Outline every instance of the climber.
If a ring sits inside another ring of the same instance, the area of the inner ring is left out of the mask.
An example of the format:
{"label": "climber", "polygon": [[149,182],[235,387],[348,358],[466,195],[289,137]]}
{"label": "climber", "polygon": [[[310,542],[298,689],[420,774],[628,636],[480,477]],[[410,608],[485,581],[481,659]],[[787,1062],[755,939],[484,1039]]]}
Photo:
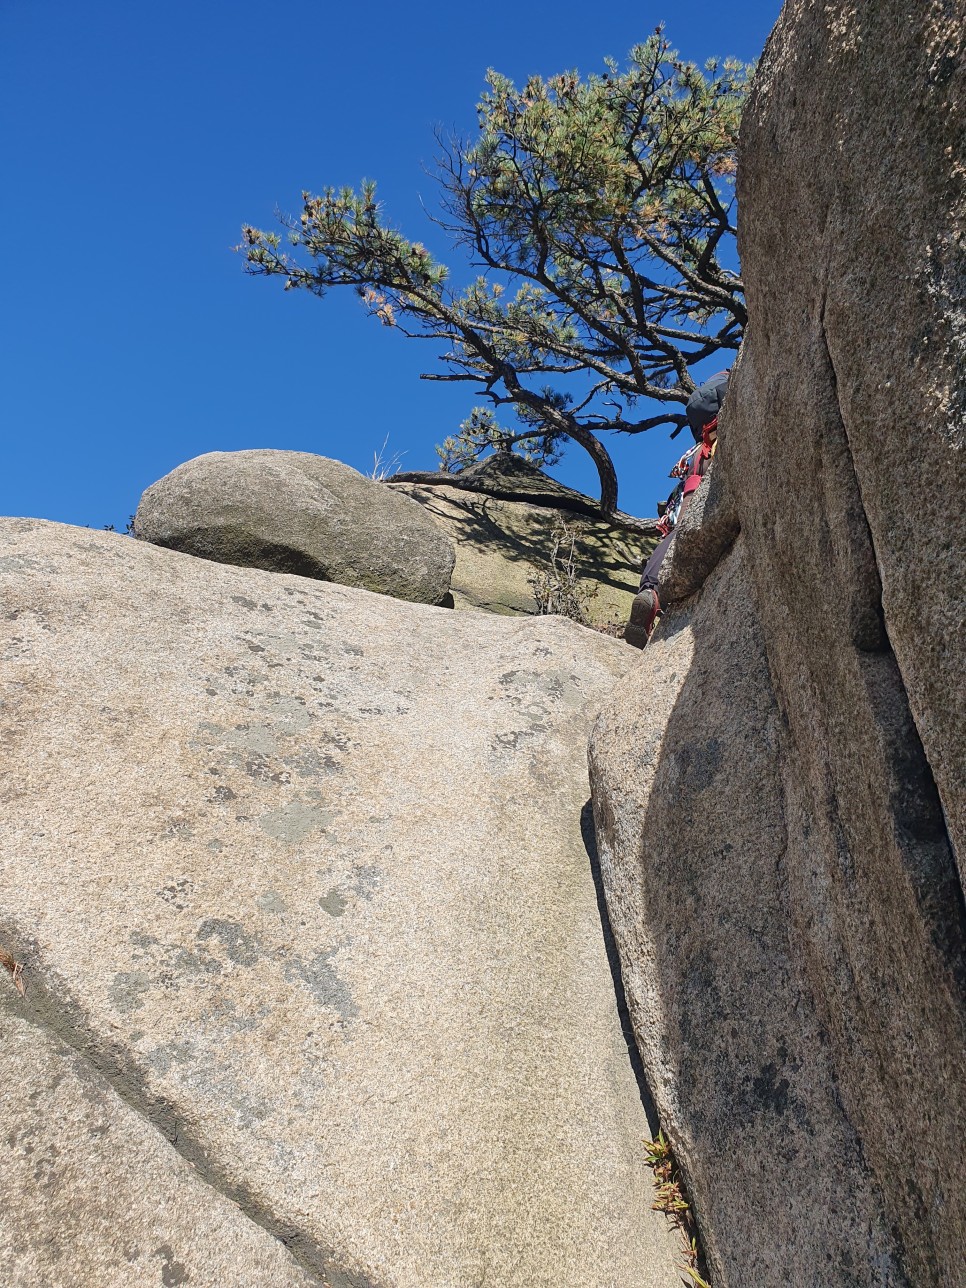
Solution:
{"label": "climber", "polygon": [[688,401],[685,411],[696,445],[686,453],[670,472],[670,476],[681,480],[668,500],[658,527],[663,536],[644,565],[639,590],[632,603],[629,619],[622,638],[635,647],[643,648],[649,639],[661,610],[657,587],[659,571],[672,539],[673,532],[693,494],[700,484],[716,446],[718,412],[725,398],[730,371],[723,371],[711,377],[695,389]]}

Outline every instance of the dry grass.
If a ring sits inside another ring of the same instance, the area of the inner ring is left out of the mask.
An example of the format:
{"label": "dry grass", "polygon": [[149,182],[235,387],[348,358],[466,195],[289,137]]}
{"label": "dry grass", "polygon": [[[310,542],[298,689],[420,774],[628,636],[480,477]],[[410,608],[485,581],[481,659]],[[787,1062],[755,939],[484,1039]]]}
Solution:
{"label": "dry grass", "polygon": [[686,1196],[677,1164],[670,1143],[660,1130],[656,1138],[644,1141],[648,1164],[654,1173],[655,1194],[654,1209],[663,1213],[681,1236],[684,1263],[680,1268],[684,1277],[683,1282],[695,1288],[711,1288],[711,1284],[699,1274],[700,1256],[697,1241],[697,1230],[692,1210]]}
{"label": "dry grass", "polygon": [[22,997],[25,997],[26,990],[23,980],[23,964],[18,962],[7,952],[2,948],[0,948],[0,964],[8,971],[12,978],[14,985]]}
{"label": "dry grass", "polygon": [[386,481],[401,471],[402,458],[406,453],[405,451],[395,452],[387,458],[386,454],[388,446],[389,436],[387,435],[380,449],[373,452],[373,467],[365,476],[375,481]]}
{"label": "dry grass", "polygon": [[585,626],[590,625],[589,608],[598,591],[596,585],[591,588],[581,584],[577,556],[578,528],[556,518],[551,531],[551,547],[546,567],[530,575],[527,579],[535,599],[538,614],[560,614]]}

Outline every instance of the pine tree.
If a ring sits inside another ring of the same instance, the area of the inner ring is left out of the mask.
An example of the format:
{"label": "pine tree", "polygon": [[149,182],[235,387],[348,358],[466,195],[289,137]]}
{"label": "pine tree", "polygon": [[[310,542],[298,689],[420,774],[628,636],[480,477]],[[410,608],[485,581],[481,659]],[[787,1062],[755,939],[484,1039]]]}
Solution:
{"label": "pine tree", "polygon": [[[604,514],[617,511],[617,478],[603,435],[685,425],[684,405],[695,386],[691,368],[714,353],[738,349],[746,314],[735,252],[734,187],[737,128],[752,69],[730,60],[700,68],[679,58],[660,29],[631,51],[625,71],[608,61],[603,73],[582,80],[576,72],[529,79],[521,90],[492,70],[478,108],[479,133],[472,142],[440,139],[441,226],[483,272],[461,290],[450,288],[448,267],[387,223],[372,184],[304,195],[300,218],[283,221],[285,234],[244,226],[241,247],[249,273],[284,277],[286,289],[304,289],[322,297],[331,286],[352,286],[377,319],[407,335],[437,339],[444,347],[440,369],[423,378],[470,383],[490,406],[476,408],[441,450],[445,467],[458,469],[490,447],[523,450],[544,464],[556,458],[566,440],[579,444],[595,460]],[[494,409],[510,406],[520,431],[499,428]]]}

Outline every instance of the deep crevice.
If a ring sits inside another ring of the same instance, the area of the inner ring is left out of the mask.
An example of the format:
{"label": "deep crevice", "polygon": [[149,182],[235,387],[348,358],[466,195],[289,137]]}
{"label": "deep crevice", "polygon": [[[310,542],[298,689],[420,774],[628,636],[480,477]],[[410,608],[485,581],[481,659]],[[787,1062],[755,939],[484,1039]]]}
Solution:
{"label": "deep crevice", "polygon": [[650,1136],[656,1137],[660,1125],[657,1111],[641,1056],[637,1046],[628,1006],[618,951],[609,916],[596,838],[592,801],[588,800],[582,808],[580,819],[581,832],[594,884],[603,940],[614,988],[616,1007],[623,1037],[627,1047],[628,1058],[635,1077],[641,1102],[647,1119]]}
{"label": "deep crevice", "polygon": [[[966,904],[961,875],[940,794],[913,712],[904,678],[890,638],[883,608],[879,558],[839,397],[839,381],[826,328],[827,290],[823,290],[819,306],[819,328],[839,429],[847,453],[865,540],[872,554],[875,573],[876,626],[871,630],[854,625],[852,643],[858,652],[868,654],[860,668],[871,708],[878,713],[877,724],[896,783],[903,785],[901,801],[894,792],[890,803],[900,851],[906,857],[905,868],[920,912],[935,947],[957,987],[961,998],[966,998]],[[888,716],[889,699],[901,705],[901,712]],[[893,674],[887,678],[880,673],[884,661]],[[897,735],[896,724],[903,726]]]}
{"label": "deep crevice", "polygon": [[[661,1130],[660,1119],[635,1036],[628,1005],[618,950],[610,919],[598,850],[592,798],[582,806],[580,821],[582,836],[594,884],[603,940],[614,987],[616,1007],[623,1037],[652,1140],[657,1138]],[[685,1256],[692,1237],[696,1242],[697,1272],[706,1280],[710,1275],[701,1226],[689,1179],[680,1159],[675,1159],[681,1194],[688,1206],[689,1225],[683,1221],[679,1228],[685,1239]],[[689,1228],[694,1231],[690,1237],[686,1232]],[[652,1182],[658,1186],[656,1175]]]}
{"label": "deep crevice", "polygon": [[868,571],[870,582],[870,602],[866,607],[867,611],[856,615],[850,624],[851,642],[859,652],[879,653],[891,650],[882,601],[882,588],[878,557],[852,449],[839,398],[839,381],[832,354],[826,327],[827,290],[823,290],[819,306],[819,329],[840,440],[846,450],[851,481],[857,505],[853,518],[861,530],[860,542],[864,542],[871,556],[871,565]]}

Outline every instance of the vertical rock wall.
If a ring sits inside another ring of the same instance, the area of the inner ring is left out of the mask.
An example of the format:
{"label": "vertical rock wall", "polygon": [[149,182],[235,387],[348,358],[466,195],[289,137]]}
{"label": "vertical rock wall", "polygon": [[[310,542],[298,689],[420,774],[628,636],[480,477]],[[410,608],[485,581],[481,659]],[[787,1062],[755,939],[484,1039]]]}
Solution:
{"label": "vertical rock wall", "polygon": [[721,539],[678,584],[690,597],[674,610],[602,716],[592,744],[592,776],[605,882],[628,978],[631,1009],[659,1106],[693,1189],[716,1285],[947,1285],[961,1281],[966,1233],[966,975],[963,645],[964,524],[963,129],[963,4],[822,6],[788,3],[766,51],[742,130],[741,247],[751,321],[723,420],[719,483],[740,533],[729,554]]}

